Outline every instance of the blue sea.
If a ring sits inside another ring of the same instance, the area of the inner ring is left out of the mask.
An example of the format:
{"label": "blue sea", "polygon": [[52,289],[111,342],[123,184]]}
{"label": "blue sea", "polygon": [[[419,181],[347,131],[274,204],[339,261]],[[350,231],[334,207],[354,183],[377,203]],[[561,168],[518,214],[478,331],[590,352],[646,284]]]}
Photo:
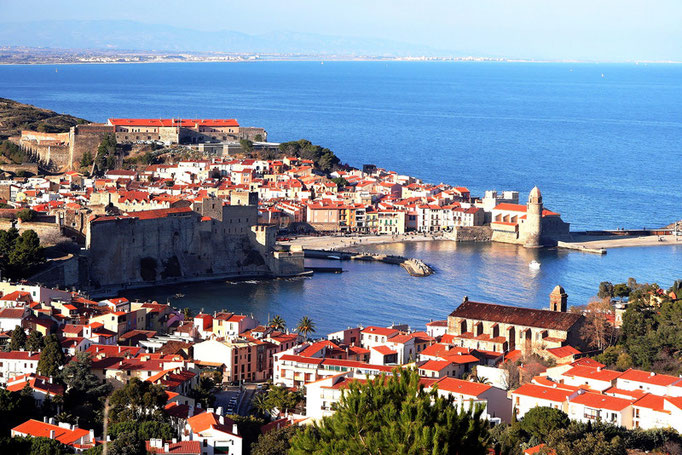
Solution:
{"label": "blue sea", "polygon": [[[243,126],[265,126],[272,142],[305,138],[331,149],[344,161],[356,167],[368,162],[431,182],[466,186],[477,196],[487,189],[520,190],[523,199],[534,185],[541,187],[546,207],[561,213],[574,230],[659,227],[682,218],[682,65],[415,62],[254,62],[226,63],[0,66],[0,96],[101,122],[110,117],[148,117],[237,118]],[[406,275],[402,269],[383,264],[343,264],[348,273],[301,280],[188,287],[181,305],[252,312],[264,321],[268,314],[282,314],[292,321],[308,313],[323,332],[351,324],[403,322],[419,325],[431,318],[443,318],[467,295],[472,299],[541,307],[555,283],[565,286],[572,304],[585,304],[603,279],[623,281],[631,276],[643,281],[657,281],[666,287],[682,275],[682,247],[657,247],[611,250],[605,257],[553,251],[540,251],[541,270],[533,275],[527,266],[529,252],[515,247],[495,245],[455,245],[438,243],[374,247],[420,257],[440,269],[435,276],[419,280]]]}

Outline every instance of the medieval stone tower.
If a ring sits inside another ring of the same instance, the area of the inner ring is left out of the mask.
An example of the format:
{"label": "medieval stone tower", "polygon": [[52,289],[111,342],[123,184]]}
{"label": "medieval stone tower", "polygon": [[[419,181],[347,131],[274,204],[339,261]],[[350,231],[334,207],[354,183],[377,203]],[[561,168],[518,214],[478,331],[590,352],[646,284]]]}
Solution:
{"label": "medieval stone tower", "polygon": [[536,185],[530,193],[527,205],[525,224],[523,223],[524,246],[527,248],[538,248],[542,246],[541,238],[542,232],[542,219],[543,205],[541,192]]}
{"label": "medieval stone tower", "polygon": [[565,291],[564,288],[559,285],[557,285],[550,294],[550,310],[558,312],[567,312],[567,298],[568,296]]}

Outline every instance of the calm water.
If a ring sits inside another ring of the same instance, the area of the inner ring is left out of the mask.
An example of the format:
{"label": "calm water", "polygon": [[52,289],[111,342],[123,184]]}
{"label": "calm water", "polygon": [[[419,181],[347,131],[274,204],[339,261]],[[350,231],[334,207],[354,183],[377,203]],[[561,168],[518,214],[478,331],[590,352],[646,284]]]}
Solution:
{"label": "calm water", "polygon": [[[275,314],[281,314],[292,327],[302,315],[309,315],[317,324],[319,334],[358,324],[388,324],[392,322],[408,323],[416,327],[422,326],[431,319],[444,319],[461,301],[465,295],[474,300],[511,304],[529,307],[546,308],[549,302],[549,294],[558,283],[564,286],[569,296],[569,305],[585,304],[596,294],[600,280],[623,282],[633,275],[640,282],[657,282],[666,288],[682,275],[679,259],[682,255],[682,242],[677,246],[612,249],[605,256],[553,250],[531,251],[513,245],[493,244],[460,244],[444,241],[379,245],[364,249],[379,252],[390,252],[421,258],[436,267],[438,273],[426,278],[411,277],[401,267],[386,264],[349,261],[306,260],[309,265],[342,266],[346,272],[342,274],[318,274],[311,278],[239,283],[215,283],[183,286],[179,288],[157,288],[126,295],[165,301],[169,300],[180,307],[189,306],[197,310],[212,311],[224,308],[234,311],[252,313],[262,321]],[[534,259],[542,263],[539,271],[529,270],[528,263]],[[183,298],[173,298],[177,291],[187,295]]]}
{"label": "calm water", "polygon": [[[548,207],[561,213],[574,229],[662,226],[682,217],[682,65],[515,64],[509,63],[347,63],[259,62],[227,64],[188,64],[0,66],[0,95],[100,122],[110,117],[159,117],[238,118],[242,125],[265,126],[272,141],[306,138],[330,148],[355,167],[367,162],[432,181],[468,186],[477,195],[488,189],[517,189],[524,192],[539,184]],[[420,257],[438,268],[439,273],[426,279],[411,278],[400,268],[381,264],[343,263],[348,273],[290,281],[189,286],[180,291],[187,295],[178,305],[251,312],[263,320],[270,314],[282,314],[291,324],[303,314],[311,315],[323,332],[352,324],[402,322],[421,325],[430,318],[443,318],[467,295],[473,299],[542,307],[555,283],[565,286],[572,304],[586,303],[602,280],[624,281],[631,276],[641,281],[657,281],[666,287],[682,275],[682,247],[656,247],[611,250],[605,257],[553,251],[531,252],[511,246],[428,243],[374,247],[379,250]],[[534,275],[526,265],[538,253],[542,269]],[[155,290],[148,296],[163,300],[179,290]]]}

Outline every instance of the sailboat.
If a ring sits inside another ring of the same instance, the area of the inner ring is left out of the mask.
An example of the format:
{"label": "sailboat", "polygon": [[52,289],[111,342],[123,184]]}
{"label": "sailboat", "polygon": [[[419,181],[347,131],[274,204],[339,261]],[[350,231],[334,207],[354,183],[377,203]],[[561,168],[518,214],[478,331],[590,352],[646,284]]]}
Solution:
{"label": "sailboat", "polygon": [[537,260],[532,260],[528,265],[530,269],[535,270],[539,270],[541,266],[540,262],[536,261]]}

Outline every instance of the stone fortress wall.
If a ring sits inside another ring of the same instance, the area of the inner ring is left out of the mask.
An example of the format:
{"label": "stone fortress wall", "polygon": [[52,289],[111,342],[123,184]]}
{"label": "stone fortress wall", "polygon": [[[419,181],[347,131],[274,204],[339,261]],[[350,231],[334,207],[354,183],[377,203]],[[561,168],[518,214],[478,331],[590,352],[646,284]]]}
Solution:
{"label": "stone fortress wall", "polygon": [[107,216],[91,221],[86,240],[86,246],[88,250],[89,287],[93,289],[134,286],[157,283],[174,282],[204,277],[227,276],[237,277],[293,275],[303,272],[303,255],[292,252],[281,256],[274,251],[275,228],[257,225],[257,205],[223,205],[220,199],[206,198],[192,208],[169,209],[158,211],[159,215],[151,218],[134,216]]}

